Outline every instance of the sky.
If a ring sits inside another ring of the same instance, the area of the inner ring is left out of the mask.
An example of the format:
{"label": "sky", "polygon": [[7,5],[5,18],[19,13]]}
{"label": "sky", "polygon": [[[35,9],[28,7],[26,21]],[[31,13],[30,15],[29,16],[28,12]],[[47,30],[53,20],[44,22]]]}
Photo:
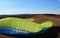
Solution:
{"label": "sky", "polygon": [[44,13],[49,14],[60,14],[60,0],[0,0],[0,15],[5,14],[46,14]]}

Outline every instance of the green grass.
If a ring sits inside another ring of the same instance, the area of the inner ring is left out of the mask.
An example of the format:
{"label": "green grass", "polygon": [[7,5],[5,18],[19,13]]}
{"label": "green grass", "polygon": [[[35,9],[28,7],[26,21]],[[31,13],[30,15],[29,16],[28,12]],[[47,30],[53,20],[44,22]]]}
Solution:
{"label": "green grass", "polygon": [[19,18],[9,17],[8,18],[4,18],[0,20],[0,27],[5,27],[15,29],[22,30],[30,32],[36,32],[41,31],[44,27],[48,27],[48,28],[52,27],[53,23],[51,21],[45,22],[41,24],[36,23],[29,20]]}

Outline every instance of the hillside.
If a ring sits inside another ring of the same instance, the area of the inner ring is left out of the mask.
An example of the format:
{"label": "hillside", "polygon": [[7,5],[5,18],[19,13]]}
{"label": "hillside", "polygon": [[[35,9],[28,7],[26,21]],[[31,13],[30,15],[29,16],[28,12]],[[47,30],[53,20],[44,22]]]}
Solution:
{"label": "hillside", "polygon": [[[52,21],[54,24],[54,26],[59,27],[60,27],[60,15],[47,14],[31,14],[33,15],[27,14],[23,14],[21,15],[0,15],[0,19],[7,17],[15,17],[22,18],[33,21],[40,24],[41,23],[45,22],[46,21]],[[3,35],[0,35],[0,38],[16,38],[14,37],[7,36]],[[59,38],[60,38],[60,33],[58,33]],[[54,36],[54,35],[53,34],[53,36]],[[39,38],[39,37],[38,36],[38,38]]]}

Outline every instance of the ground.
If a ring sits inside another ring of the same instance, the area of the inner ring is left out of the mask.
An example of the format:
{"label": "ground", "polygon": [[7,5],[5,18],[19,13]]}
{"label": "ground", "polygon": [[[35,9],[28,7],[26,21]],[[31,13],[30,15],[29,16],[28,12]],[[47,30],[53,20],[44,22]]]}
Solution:
{"label": "ground", "polygon": [[[45,14],[46,15],[42,14],[36,14],[30,17],[24,19],[27,19],[33,21],[40,24],[41,23],[45,22],[46,21],[52,21],[54,24],[54,26],[59,27],[60,27],[60,15],[56,16],[58,15],[54,15],[50,14],[51,15]],[[0,34],[0,38],[15,38],[13,37],[7,36],[1,35]],[[60,33],[58,33],[59,38],[60,38]]]}

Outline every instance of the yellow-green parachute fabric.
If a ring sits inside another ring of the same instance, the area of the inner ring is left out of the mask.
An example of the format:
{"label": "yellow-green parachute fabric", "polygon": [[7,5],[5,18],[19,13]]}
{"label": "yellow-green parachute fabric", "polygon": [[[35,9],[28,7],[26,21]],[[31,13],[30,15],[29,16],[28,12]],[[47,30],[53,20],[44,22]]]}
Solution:
{"label": "yellow-green parachute fabric", "polygon": [[11,28],[12,29],[25,31],[29,32],[33,32],[33,33],[41,31],[43,28],[49,28],[53,26],[53,22],[49,21],[45,22],[41,24],[39,24],[35,22],[33,22],[30,20],[20,18],[12,17],[8,17],[6,18],[0,19],[0,28],[3,28],[1,27],[6,28]]}

